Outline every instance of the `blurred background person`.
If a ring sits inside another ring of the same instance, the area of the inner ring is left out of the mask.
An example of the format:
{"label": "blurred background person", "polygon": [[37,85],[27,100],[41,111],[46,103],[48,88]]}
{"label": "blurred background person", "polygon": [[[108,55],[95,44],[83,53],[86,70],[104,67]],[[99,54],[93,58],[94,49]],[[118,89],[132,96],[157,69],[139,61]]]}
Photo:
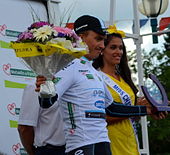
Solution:
{"label": "blurred background person", "polygon": [[25,149],[29,155],[65,155],[65,139],[64,135],[63,122],[60,109],[58,104],[56,104],[52,107],[47,109],[44,109],[40,107],[38,98],[38,94],[35,90],[35,86],[33,85],[29,85],[24,89],[20,111],[19,119],[18,124],[18,129],[21,141]]}

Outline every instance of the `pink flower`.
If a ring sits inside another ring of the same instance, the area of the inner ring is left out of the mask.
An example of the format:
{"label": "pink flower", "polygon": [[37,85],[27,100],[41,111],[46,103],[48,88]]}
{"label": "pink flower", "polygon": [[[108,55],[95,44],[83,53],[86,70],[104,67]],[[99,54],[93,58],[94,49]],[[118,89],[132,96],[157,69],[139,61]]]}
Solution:
{"label": "pink flower", "polygon": [[59,33],[62,33],[68,36],[71,36],[72,34],[72,30],[67,28],[55,26],[52,28]]}
{"label": "pink flower", "polygon": [[74,40],[80,40],[80,37],[73,31],[72,37],[76,39]]}
{"label": "pink flower", "polygon": [[79,38],[74,31],[68,28],[61,27],[57,26],[54,26],[53,28],[56,32],[60,34],[60,33],[64,34],[64,36],[72,37],[76,40],[79,40]]}
{"label": "pink flower", "polygon": [[49,22],[41,21],[40,22],[36,22],[31,25],[28,29],[29,30],[35,28],[39,28],[45,25],[52,26],[54,25],[47,23]]}
{"label": "pink flower", "polygon": [[30,40],[33,39],[33,34],[30,32],[25,31],[25,32],[20,33],[18,37],[17,42],[21,42],[26,40]]}
{"label": "pink flower", "polygon": [[57,26],[52,26],[54,25],[47,23],[49,22],[41,21],[40,22],[36,22],[31,25],[28,29],[28,30],[22,33],[18,36],[18,38],[17,42],[25,42],[23,43],[30,42],[41,42],[45,43],[50,40],[56,38],[64,38],[71,41],[71,43],[77,43],[78,40],[79,42],[79,38],[74,31],[68,28],[61,27]]}

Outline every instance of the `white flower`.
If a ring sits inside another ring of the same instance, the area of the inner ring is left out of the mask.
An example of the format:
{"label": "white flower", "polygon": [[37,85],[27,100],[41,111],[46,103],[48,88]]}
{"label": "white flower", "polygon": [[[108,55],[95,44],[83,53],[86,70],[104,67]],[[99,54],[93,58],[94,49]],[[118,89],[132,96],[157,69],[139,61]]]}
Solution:
{"label": "white flower", "polygon": [[54,33],[54,36],[57,37],[58,36],[58,32],[53,29]]}
{"label": "white flower", "polygon": [[86,43],[82,41],[81,37],[77,42],[76,41],[75,48],[78,50],[86,50],[87,52],[88,53],[89,53],[89,49]]}
{"label": "white flower", "polygon": [[47,38],[48,40],[49,35],[50,37],[54,32],[54,30],[52,29],[53,28],[47,25],[46,25],[42,27],[39,27],[41,28],[31,30],[33,33],[33,35],[36,40],[37,41],[41,40],[43,43]]}

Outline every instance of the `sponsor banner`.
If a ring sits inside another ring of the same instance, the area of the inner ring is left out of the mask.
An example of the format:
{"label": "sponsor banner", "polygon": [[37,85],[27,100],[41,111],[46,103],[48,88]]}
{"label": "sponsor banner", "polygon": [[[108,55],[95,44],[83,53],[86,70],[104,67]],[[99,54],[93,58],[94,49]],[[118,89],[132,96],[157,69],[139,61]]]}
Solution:
{"label": "sponsor banner", "polygon": [[17,128],[18,126],[18,122],[13,120],[9,120],[10,128]]}
{"label": "sponsor banner", "polygon": [[[37,75],[26,67],[21,58],[16,57],[15,51],[11,47],[11,41],[16,41],[19,34],[24,31],[32,24],[34,20],[32,14],[31,9],[40,11],[35,11],[36,17],[40,17],[38,18],[42,21],[47,21],[47,14],[46,9],[44,5],[41,1],[35,1],[29,0],[25,1],[15,0],[4,0],[2,1],[0,0],[0,20],[1,18],[0,25],[0,91],[1,95],[0,100],[0,115],[1,113],[0,122],[0,154],[9,155],[28,155],[24,149],[20,140],[19,135],[17,130],[20,108],[22,100],[23,89],[29,84],[33,84],[35,81],[35,76]],[[17,7],[17,12],[15,11]]]}
{"label": "sponsor banner", "polygon": [[14,37],[18,37],[18,36],[21,32],[16,31],[12,30],[10,30],[6,29],[5,34],[7,36]]}
{"label": "sponsor banner", "polygon": [[18,88],[23,89],[28,85],[26,84],[20,83],[6,80],[4,82],[5,87],[10,88]]}
{"label": "sponsor banner", "polygon": [[13,75],[17,76],[30,77],[36,77],[36,75],[33,71],[20,69],[11,68],[10,70],[10,74]]}
{"label": "sponsor banner", "polygon": [[7,42],[0,40],[0,47],[3,48],[10,49],[11,47],[10,48],[10,44],[11,43]]}

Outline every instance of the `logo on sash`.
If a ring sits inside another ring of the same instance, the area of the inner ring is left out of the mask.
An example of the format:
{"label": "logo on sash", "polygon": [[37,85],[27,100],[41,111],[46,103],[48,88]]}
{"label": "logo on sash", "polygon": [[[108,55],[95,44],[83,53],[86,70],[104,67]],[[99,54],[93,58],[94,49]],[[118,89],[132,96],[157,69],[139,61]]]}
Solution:
{"label": "logo on sash", "polygon": [[99,73],[101,73],[105,83],[115,91],[119,94],[120,97],[123,104],[127,105],[131,105],[131,100],[129,95],[123,90],[122,89],[119,85],[108,77],[105,73],[101,72]]}

